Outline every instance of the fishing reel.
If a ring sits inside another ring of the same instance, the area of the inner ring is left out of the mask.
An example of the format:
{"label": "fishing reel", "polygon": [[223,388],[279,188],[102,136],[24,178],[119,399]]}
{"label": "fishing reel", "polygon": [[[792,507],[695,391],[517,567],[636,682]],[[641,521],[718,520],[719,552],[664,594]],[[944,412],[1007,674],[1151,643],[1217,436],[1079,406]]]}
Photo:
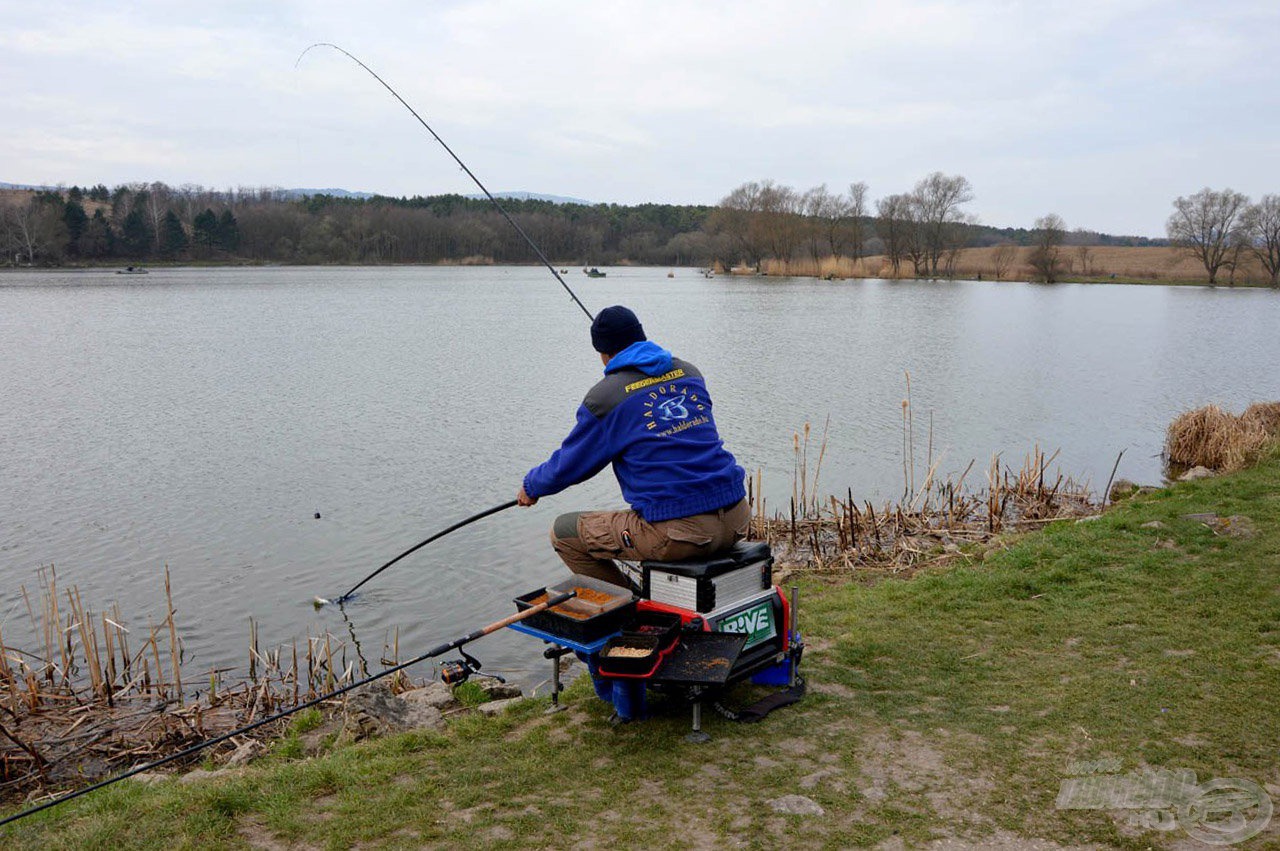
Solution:
{"label": "fishing reel", "polygon": [[[448,686],[455,686],[467,681],[472,674],[477,674],[481,672],[482,663],[464,650],[459,650],[462,659],[445,662],[440,667],[440,680]],[[487,675],[500,682],[505,683],[505,679],[499,675]]]}

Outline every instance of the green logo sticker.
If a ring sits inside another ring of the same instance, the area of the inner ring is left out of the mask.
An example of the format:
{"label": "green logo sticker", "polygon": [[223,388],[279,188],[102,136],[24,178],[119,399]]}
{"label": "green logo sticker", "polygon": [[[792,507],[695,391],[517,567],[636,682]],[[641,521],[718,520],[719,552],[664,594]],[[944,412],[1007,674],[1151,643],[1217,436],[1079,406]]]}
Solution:
{"label": "green logo sticker", "polygon": [[744,646],[744,651],[777,635],[771,600],[765,600],[751,608],[725,618],[719,622],[718,631],[745,634],[750,637]]}

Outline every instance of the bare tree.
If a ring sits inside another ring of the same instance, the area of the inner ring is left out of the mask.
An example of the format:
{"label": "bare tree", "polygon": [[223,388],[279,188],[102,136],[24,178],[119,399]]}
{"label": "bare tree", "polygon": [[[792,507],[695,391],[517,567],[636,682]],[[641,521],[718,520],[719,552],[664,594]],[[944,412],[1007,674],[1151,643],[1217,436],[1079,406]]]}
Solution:
{"label": "bare tree", "polygon": [[1263,196],[1258,203],[1248,206],[1242,217],[1241,230],[1251,253],[1256,257],[1268,274],[1272,288],[1280,285],[1280,195],[1269,194]]}
{"label": "bare tree", "polygon": [[1080,264],[1080,270],[1082,275],[1087,276],[1091,275],[1092,263],[1092,251],[1089,245],[1081,244],[1076,247],[1076,254]]}
{"label": "bare tree", "polygon": [[776,259],[786,262],[792,258],[803,237],[803,221],[800,212],[800,196],[792,187],[776,184],[768,180],[761,184],[760,199],[760,221],[764,228],[764,235],[769,252]]}
{"label": "bare tree", "polygon": [[900,276],[902,262],[914,237],[915,224],[912,199],[907,194],[893,194],[876,201],[877,217],[877,234],[884,245],[884,252],[890,264],[894,277]]}
{"label": "bare tree", "polygon": [[972,187],[967,178],[960,175],[948,176],[940,172],[934,172],[916,184],[912,192],[920,228],[920,249],[929,274],[937,276],[942,257],[947,251],[962,246],[961,225],[970,221],[970,217],[959,208],[973,199]]}
{"label": "bare tree", "polygon": [[157,251],[161,248],[162,226],[165,215],[169,208],[171,191],[167,185],[159,181],[151,183],[148,188],[146,212],[151,224],[151,230],[154,237],[154,247]]}
{"label": "bare tree", "polygon": [[1017,255],[1017,246],[1007,242],[996,245],[993,255],[993,275],[995,280],[1002,280],[1005,274],[1010,270]]}
{"label": "bare tree", "polygon": [[865,221],[869,213],[868,208],[868,185],[864,182],[855,182],[850,184],[847,199],[844,204],[843,215],[848,221],[847,231],[849,238],[849,252],[853,259],[857,260],[864,255],[867,235]]}
{"label": "bare tree", "polygon": [[3,221],[4,250],[6,255],[13,254],[15,261],[24,254],[28,265],[35,263],[38,257],[47,261],[60,259],[62,245],[66,242],[67,234],[65,225],[62,220],[62,206],[58,196],[46,193],[34,194],[24,202],[17,201],[0,206],[0,217]]}
{"label": "bare tree", "polygon": [[822,257],[829,253],[835,254],[835,248],[829,237],[830,232],[828,224],[832,219],[833,196],[829,193],[825,184],[808,190],[800,197],[799,206],[804,217],[803,228],[810,256],[816,268]]}
{"label": "bare tree", "polygon": [[1216,284],[1217,275],[1232,247],[1233,235],[1239,224],[1240,217],[1248,202],[1247,196],[1229,189],[1216,191],[1207,187],[1190,197],[1178,197],[1173,203],[1175,211],[1167,221],[1166,227],[1169,239],[1202,262],[1208,274],[1210,286]]}
{"label": "bare tree", "polygon": [[761,211],[761,184],[753,181],[737,187],[721,200],[718,207],[709,219],[707,226],[710,233],[724,235],[739,256],[735,259],[744,261],[757,270],[765,252],[758,218]]}
{"label": "bare tree", "polygon": [[1029,262],[1041,280],[1047,283],[1056,283],[1061,274],[1063,265],[1061,254],[1061,247],[1066,235],[1066,224],[1059,215],[1052,213],[1036,220],[1033,235],[1034,243]]}
{"label": "bare tree", "polygon": [[1224,258],[1222,266],[1229,272],[1228,285],[1234,287],[1236,282],[1236,275],[1244,258],[1250,253],[1246,234],[1238,227],[1232,233],[1229,246]]}

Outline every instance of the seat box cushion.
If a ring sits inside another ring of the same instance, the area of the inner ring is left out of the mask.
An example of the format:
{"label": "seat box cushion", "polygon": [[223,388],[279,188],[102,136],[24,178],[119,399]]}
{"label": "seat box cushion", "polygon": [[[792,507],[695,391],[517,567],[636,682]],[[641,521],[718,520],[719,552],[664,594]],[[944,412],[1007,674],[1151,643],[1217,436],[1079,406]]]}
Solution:
{"label": "seat box cushion", "polygon": [[771,559],[771,552],[767,543],[759,541],[740,541],[730,549],[703,560],[677,561],[671,562],[651,560],[641,562],[642,567],[648,570],[658,570],[691,578],[711,578],[759,561]]}

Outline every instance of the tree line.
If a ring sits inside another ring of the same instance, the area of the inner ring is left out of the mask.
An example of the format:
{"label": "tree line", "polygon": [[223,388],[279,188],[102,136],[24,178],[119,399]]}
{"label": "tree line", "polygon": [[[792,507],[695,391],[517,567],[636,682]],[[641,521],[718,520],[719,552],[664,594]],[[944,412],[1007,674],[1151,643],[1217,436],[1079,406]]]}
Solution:
{"label": "tree line", "polygon": [[0,204],[0,249],[16,263],[52,265],[77,260],[203,259],[234,256],[240,245],[240,229],[235,215],[219,193],[176,192],[161,183],[119,186],[112,190],[101,184],[85,189],[75,186],[68,190],[44,190]]}
{"label": "tree line", "polygon": [[[518,263],[535,261],[535,255],[486,200],[454,195],[405,198],[349,198],[321,194],[301,197],[282,189],[255,188],[218,191],[190,186],[174,188],[159,182],[8,194],[8,201],[0,197],[0,245],[5,261],[33,266],[104,260],[233,260],[259,262],[330,264],[471,262]],[[706,265],[716,254],[703,227],[712,206],[651,204],[562,204],[536,199],[503,199],[503,205],[550,258],[601,265],[622,262],[662,265]]]}
{"label": "tree line", "polygon": [[[1275,285],[1280,262],[1280,196],[1268,195],[1255,205],[1238,192],[1207,190],[1175,201],[1167,241],[1068,229],[1060,217],[1049,213],[1029,229],[982,226],[967,208],[975,196],[968,178],[934,171],[906,191],[872,200],[866,182],[851,182],[844,191],[831,192],[826,185],[800,190],[769,180],[744,182],[714,205],[560,203],[536,199],[503,199],[502,204],[546,254],[558,262],[591,265],[623,263],[761,268],[765,261],[882,258],[892,276],[952,277],[962,248],[993,246],[996,275],[1012,266],[1018,248],[1030,247],[1025,260],[1040,280],[1056,281],[1064,271],[1064,246],[1176,244],[1202,260],[1210,281],[1255,257]],[[32,265],[118,260],[231,261],[328,264],[429,263],[526,263],[537,258],[486,200],[457,195],[355,198],[318,194],[304,197],[276,188],[211,189],[155,182],[13,193],[0,198],[0,246],[7,262]]]}

